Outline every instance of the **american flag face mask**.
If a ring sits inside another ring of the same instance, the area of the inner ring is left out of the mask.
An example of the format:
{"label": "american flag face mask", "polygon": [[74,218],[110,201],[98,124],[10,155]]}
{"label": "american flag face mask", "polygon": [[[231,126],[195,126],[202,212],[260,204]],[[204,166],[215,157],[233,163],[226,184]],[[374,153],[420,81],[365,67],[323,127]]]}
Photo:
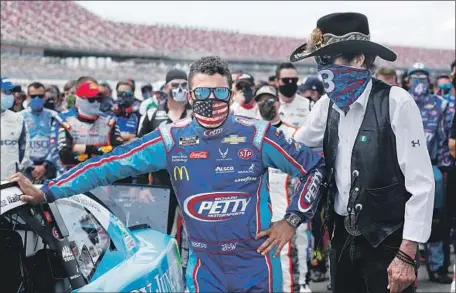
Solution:
{"label": "american flag face mask", "polygon": [[227,119],[229,112],[229,106],[228,102],[212,99],[208,99],[204,100],[193,100],[193,110],[194,116],[197,121],[202,127],[207,128],[216,128],[223,124],[223,122]]}

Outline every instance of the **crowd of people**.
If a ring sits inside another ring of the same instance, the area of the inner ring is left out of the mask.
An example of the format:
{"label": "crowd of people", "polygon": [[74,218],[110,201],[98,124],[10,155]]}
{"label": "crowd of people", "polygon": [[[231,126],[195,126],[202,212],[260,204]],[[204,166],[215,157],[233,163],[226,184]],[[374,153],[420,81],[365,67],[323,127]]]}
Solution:
{"label": "crowd of people", "polygon": [[[369,143],[367,132],[372,131],[366,121],[391,124],[397,141],[396,155],[400,165],[416,159],[416,168],[420,168],[418,158],[410,157],[404,147],[427,145],[435,183],[435,199],[427,216],[432,218],[432,230],[429,240],[421,244],[423,253],[416,258],[425,264],[431,281],[443,284],[450,284],[450,247],[456,245],[456,216],[455,115],[456,61],[448,66],[449,72],[432,80],[430,71],[424,64],[416,63],[400,78],[392,67],[374,68],[374,59],[367,53],[359,60],[359,52],[338,54],[341,64],[332,61],[335,68],[321,67],[320,74],[300,80],[295,66],[288,62],[278,64],[275,73],[267,80],[259,80],[247,72],[221,72],[222,64],[212,73],[210,66],[219,61],[200,61],[190,67],[190,74],[177,68],[167,71],[163,87],[153,88],[151,84],[141,86],[142,100],[135,97],[135,81],[131,79],[120,80],[114,88],[87,75],[71,81],[62,88],[33,81],[24,90],[2,77],[1,90],[1,180],[7,180],[18,171],[37,185],[59,176],[88,160],[113,151],[117,146],[125,145],[119,153],[133,150],[146,140],[155,140],[156,130],[166,131],[166,126],[193,119],[206,129],[204,137],[215,136],[222,132],[226,118],[227,110],[238,119],[257,119],[239,121],[246,124],[262,119],[279,130],[264,139],[272,146],[264,146],[263,153],[276,144],[282,145],[290,137],[325,154],[327,166],[329,154],[337,152],[328,148],[334,141],[323,141],[326,133],[332,131],[332,108],[340,119],[340,127],[354,123],[362,124],[364,135],[358,133],[359,141]],[[325,220],[325,207],[321,205],[312,212],[316,215],[297,227],[296,234],[280,248],[284,292],[310,292],[309,282],[323,282],[328,280],[329,261],[334,262],[334,258],[329,256],[329,242],[331,231],[321,229]],[[358,97],[357,90],[349,81],[340,89],[333,84],[341,81],[330,76],[336,70],[348,76],[360,76],[356,84],[380,92],[389,84],[390,95],[398,95],[390,104],[390,114],[399,109],[412,117],[419,114],[426,138],[407,140],[415,125],[409,125],[405,117],[394,115],[385,117],[366,102],[362,107],[372,112],[370,116],[358,115],[350,97],[330,103],[335,87]],[[279,163],[263,158],[262,166],[269,166],[267,187],[271,195],[272,221],[280,221],[288,212],[298,197],[297,191],[308,188],[298,177],[284,173]],[[183,229],[176,231],[175,227],[182,216],[178,206],[176,176],[161,168],[151,171],[137,167],[134,172],[119,170],[115,177],[116,183],[145,184],[169,187],[171,191],[168,221],[168,234],[187,233]],[[198,74],[213,76],[216,72],[227,78],[229,87],[204,85],[207,81],[198,79]],[[190,132],[179,140],[179,146],[199,145],[199,138]],[[318,180],[319,158],[309,159],[307,169],[314,170],[312,182]],[[336,174],[336,183],[340,193],[343,185],[349,189],[357,177],[338,179]],[[406,90],[412,96],[418,107],[400,102]],[[255,155],[250,148],[238,151],[239,159],[249,159]],[[290,154],[308,157],[297,143],[293,148],[286,149]],[[227,159],[229,148],[217,147],[221,162]],[[336,168],[341,168],[341,161],[348,157],[341,155],[332,160]],[[242,137],[231,134],[229,144],[238,144]],[[342,202],[335,202],[336,214],[343,215]],[[355,72],[351,66],[359,61],[365,70]],[[342,142],[337,151],[351,153],[350,148]],[[245,182],[260,180],[252,175],[238,179]],[[341,253],[335,261],[348,265],[348,261]],[[378,139],[392,136],[390,132],[381,130]],[[406,187],[410,171],[402,169]],[[210,105],[204,103],[212,95],[217,100]],[[384,60],[395,59],[386,53],[379,54]],[[208,152],[200,151],[193,154],[205,158]],[[294,52],[295,61],[301,58],[303,52]],[[230,173],[230,167],[226,167],[215,172]],[[419,236],[409,236],[419,242],[427,236]],[[345,241],[336,237],[334,243],[346,245]],[[341,286],[340,275],[331,284]],[[359,171],[344,170],[349,177]],[[246,172],[254,174],[255,163]],[[336,218],[336,236],[341,233]],[[425,182],[427,175],[417,174]],[[195,88],[192,83],[204,84]],[[387,149],[378,154],[389,154]],[[338,135],[338,140],[344,140],[344,136]],[[398,170],[390,166],[392,173]],[[380,240],[367,239],[372,243]],[[351,227],[356,230],[358,224]]]}

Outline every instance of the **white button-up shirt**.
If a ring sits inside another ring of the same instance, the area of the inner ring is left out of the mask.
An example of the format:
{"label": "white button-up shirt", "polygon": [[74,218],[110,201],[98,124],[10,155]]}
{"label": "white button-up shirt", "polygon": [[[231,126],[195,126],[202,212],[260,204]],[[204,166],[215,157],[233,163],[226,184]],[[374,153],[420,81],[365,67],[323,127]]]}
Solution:
{"label": "white button-up shirt", "polygon": [[[393,86],[390,92],[390,112],[391,126],[396,138],[397,159],[405,179],[406,190],[412,195],[406,204],[404,219],[403,239],[423,243],[427,242],[430,236],[433,212],[435,185],[432,166],[426,145],[426,140],[419,110],[415,102],[408,92],[399,87]],[[347,215],[347,209],[351,180],[351,156],[356,137],[364,117],[368,100],[372,87],[372,82],[369,82],[363,94],[350,106],[350,110],[346,114],[334,104],[333,108],[341,114],[338,127],[339,139],[335,165],[335,180],[339,194],[335,197],[335,211],[341,216]],[[314,106],[307,122],[296,133],[294,138],[310,147],[322,148],[330,100],[325,94]],[[418,140],[423,143],[419,145],[411,143]]]}

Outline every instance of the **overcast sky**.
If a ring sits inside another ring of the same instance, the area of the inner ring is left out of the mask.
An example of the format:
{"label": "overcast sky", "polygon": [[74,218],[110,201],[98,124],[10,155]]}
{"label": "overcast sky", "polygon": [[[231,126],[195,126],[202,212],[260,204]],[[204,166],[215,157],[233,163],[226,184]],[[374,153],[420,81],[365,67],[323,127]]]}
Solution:
{"label": "overcast sky", "polygon": [[455,1],[438,2],[406,1],[401,2],[385,1],[374,2],[370,1],[342,1],[332,2],[324,1],[318,2],[288,1],[139,1],[76,1],[93,12],[107,19],[121,21],[144,24],[164,23],[195,26],[199,27],[228,29],[246,33],[287,36],[302,38],[308,37],[315,26],[318,18],[329,13],[348,11],[365,13],[369,19],[372,40],[391,45],[420,46],[434,48],[440,48],[455,49]]}

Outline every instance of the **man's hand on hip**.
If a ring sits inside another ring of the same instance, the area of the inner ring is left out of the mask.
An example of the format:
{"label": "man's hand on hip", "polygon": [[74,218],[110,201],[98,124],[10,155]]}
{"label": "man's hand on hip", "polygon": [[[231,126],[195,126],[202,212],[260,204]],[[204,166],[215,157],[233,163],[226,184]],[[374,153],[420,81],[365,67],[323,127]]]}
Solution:
{"label": "man's hand on hip", "polygon": [[9,181],[12,182],[17,182],[19,186],[23,193],[20,198],[21,200],[30,204],[36,205],[44,201],[45,197],[44,192],[34,186],[30,180],[20,173],[16,173],[9,177]]}
{"label": "man's hand on hip", "polygon": [[266,236],[269,236],[258,249],[257,252],[263,254],[261,255],[265,255],[270,251],[277,245],[278,247],[274,255],[274,258],[278,256],[286,243],[290,241],[296,230],[296,229],[286,222],[283,218],[282,220],[272,223],[272,227],[267,230],[261,232],[257,234],[256,239]]}

